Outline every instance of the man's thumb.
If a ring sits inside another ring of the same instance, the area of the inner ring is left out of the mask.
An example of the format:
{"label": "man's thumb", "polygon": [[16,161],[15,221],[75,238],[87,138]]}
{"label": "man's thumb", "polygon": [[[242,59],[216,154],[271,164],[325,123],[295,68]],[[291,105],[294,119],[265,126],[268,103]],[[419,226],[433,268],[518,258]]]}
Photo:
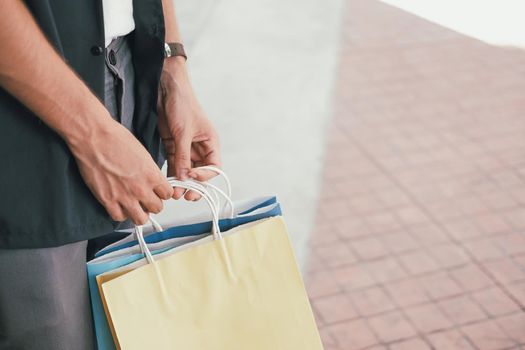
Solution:
{"label": "man's thumb", "polygon": [[181,137],[175,140],[175,149],[174,156],[175,174],[176,178],[183,180],[187,178],[187,174],[191,169],[191,139],[186,137]]}

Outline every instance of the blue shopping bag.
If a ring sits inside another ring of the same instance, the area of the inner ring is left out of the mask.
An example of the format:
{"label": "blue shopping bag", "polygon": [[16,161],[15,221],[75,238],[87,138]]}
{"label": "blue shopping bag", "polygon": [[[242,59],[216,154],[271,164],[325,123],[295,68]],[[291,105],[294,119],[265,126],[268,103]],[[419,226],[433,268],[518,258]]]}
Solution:
{"label": "blue shopping bag", "polygon": [[[253,204],[248,208],[239,212],[235,218],[227,218],[221,219],[219,223],[222,230],[227,230],[254,220],[250,219],[250,214],[255,213],[265,208],[269,208],[268,212],[263,210],[261,213],[255,214],[258,220],[267,217],[281,215],[280,207],[277,204],[277,198],[274,196],[262,199],[259,203]],[[145,237],[145,241],[149,244],[159,242],[166,239],[196,235],[206,232],[210,232],[211,228],[211,221],[178,226],[161,232],[151,234]],[[138,243],[132,234],[129,237],[117,242],[101,250],[95,254],[95,258],[122,249],[137,245]],[[133,236],[132,240],[128,238]]]}
{"label": "blue shopping bag", "polygon": [[[87,263],[88,282],[91,296],[91,300],[95,331],[99,350],[115,349],[112,335],[108,325],[98,287],[96,277],[101,274],[121,267],[130,264],[143,258],[143,253],[133,253],[112,258],[112,254],[115,255],[122,251],[131,250],[138,245],[136,239],[119,244],[113,245],[110,248],[101,250],[97,255],[95,259]],[[146,242],[152,245],[172,240],[174,245],[168,246],[152,251],[154,255],[162,253],[188,241],[182,239],[194,237],[196,240],[204,234],[208,234],[211,230],[212,225],[211,221],[203,222],[172,227],[164,231],[151,234],[145,237]],[[270,197],[239,213],[234,218],[226,218],[219,220],[219,224],[221,231],[227,231],[237,226],[262,219],[282,215],[280,206],[275,197]]]}

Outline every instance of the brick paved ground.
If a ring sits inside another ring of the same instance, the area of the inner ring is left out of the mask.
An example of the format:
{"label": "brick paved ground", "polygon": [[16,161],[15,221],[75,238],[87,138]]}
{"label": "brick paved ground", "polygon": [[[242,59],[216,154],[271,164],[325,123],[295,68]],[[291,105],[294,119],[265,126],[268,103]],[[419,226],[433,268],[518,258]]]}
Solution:
{"label": "brick paved ground", "polygon": [[525,52],[518,49],[491,46],[456,33],[374,0],[347,0],[334,107],[334,117],[329,130],[323,185],[307,275],[307,287],[327,350],[375,349],[480,349],[520,349],[525,345]]}

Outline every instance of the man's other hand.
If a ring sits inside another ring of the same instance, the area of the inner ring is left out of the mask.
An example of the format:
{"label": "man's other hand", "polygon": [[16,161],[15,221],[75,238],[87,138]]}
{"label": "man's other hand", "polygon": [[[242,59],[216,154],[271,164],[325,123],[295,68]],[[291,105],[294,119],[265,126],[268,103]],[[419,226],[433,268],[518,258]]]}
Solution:
{"label": "man's other hand", "polygon": [[129,218],[137,225],[145,224],[148,220],[148,213],[159,213],[163,207],[162,199],[169,199],[173,194],[173,189],[148,152],[132,134],[124,127],[112,119],[108,114],[103,127],[93,129],[89,136],[79,140],[68,140],[69,146],[77,161],[82,177],[95,196],[106,209],[114,221],[123,221]]}
{"label": "man's other hand", "polygon": [[[209,171],[198,170],[193,168],[207,165],[220,166],[220,147],[218,135],[197,100],[190,84],[183,57],[172,57],[165,61],[160,83],[158,105],[159,120],[158,127],[166,149],[168,166],[168,176],[174,176],[178,179],[183,180],[189,177],[202,181],[212,178],[215,174]],[[196,200],[201,197],[196,193],[189,191],[184,195],[184,189],[175,188],[173,198],[178,199],[183,197],[188,200]]]}

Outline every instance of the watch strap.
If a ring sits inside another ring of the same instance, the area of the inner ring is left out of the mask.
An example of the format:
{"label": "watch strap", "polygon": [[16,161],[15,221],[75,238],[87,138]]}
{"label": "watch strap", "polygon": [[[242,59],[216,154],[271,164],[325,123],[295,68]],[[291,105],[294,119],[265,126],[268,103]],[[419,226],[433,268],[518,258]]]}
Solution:
{"label": "watch strap", "polygon": [[187,61],[187,56],[185,52],[183,44],[175,42],[173,43],[165,43],[165,58],[167,58],[176,56],[180,56],[184,57]]}

